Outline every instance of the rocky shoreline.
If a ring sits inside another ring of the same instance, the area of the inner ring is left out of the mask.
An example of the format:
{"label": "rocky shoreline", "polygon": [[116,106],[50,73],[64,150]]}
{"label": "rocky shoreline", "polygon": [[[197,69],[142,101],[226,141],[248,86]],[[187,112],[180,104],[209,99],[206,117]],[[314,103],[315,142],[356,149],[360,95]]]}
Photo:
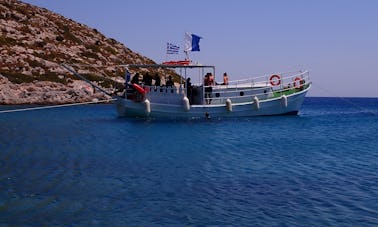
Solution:
{"label": "rocky shoreline", "polygon": [[124,81],[124,68],[119,65],[130,64],[155,64],[152,60],[133,51],[121,43],[100,33],[97,29],[89,27],[43,8],[31,5],[18,0],[1,0],[0,5],[0,60],[0,105],[14,105],[33,104],[44,105],[89,102],[95,100],[106,100],[111,98],[98,91],[94,91],[91,86],[75,77],[61,66],[62,62],[74,67],[76,71],[86,78],[112,94],[115,89],[122,89]]}
{"label": "rocky shoreline", "polygon": [[30,83],[13,84],[4,76],[0,75],[0,105],[23,105],[27,104],[50,105],[74,103],[90,102],[97,100],[108,100],[110,97],[94,89],[84,81],[77,80],[73,80],[65,86],[65,84],[47,81],[38,81]]}

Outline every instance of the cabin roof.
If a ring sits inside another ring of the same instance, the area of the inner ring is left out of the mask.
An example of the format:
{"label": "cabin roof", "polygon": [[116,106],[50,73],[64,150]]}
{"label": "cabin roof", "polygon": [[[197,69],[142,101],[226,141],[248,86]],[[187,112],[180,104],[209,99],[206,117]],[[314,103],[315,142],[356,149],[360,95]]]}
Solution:
{"label": "cabin roof", "polygon": [[157,64],[128,64],[124,65],[120,65],[129,68],[175,68],[173,69],[178,68],[213,68],[214,70],[215,66],[209,65],[175,65]]}

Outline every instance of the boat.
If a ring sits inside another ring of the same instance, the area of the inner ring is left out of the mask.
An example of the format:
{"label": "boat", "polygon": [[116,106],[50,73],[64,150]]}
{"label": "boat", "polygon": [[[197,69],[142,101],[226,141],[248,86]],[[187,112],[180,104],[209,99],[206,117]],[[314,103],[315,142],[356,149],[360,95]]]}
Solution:
{"label": "boat", "polygon": [[[281,115],[297,115],[308,91],[310,90],[311,84],[308,71],[302,71],[279,73],[274,73],[243,79],[235,80],[231,80],[227,83],[206,83],[204,77],[216,75],[215,65],[203,65],[185,61],[171,61],[160,64],[132,64],[124,65],[127,77],[124,91],[122,95],[116,97],[115,105],[119,116],[124,117],[163,118],[188,119],[213,118],[247,117]],[[173,86],[146,84],[140,81],[132,83],[130,79],[132,72],[145,72],[151,70],[160,70],[169,73],[170,75],[160,75],[161,79],[169,77],[173,73],[179,74]],[[187,82],[190,77],[194,82],[190,84]]]}

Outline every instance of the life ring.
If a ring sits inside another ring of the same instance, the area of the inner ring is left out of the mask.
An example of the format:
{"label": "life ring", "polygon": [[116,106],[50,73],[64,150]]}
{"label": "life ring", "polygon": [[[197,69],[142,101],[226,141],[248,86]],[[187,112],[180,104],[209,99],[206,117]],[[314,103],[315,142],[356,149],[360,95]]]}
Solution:
{"label": "life ring", "polygon": [[132,84],[133,88],[138,92],[143,95],[146,93],[146,90],[142,88],[142,87],[137,84]]}
{"label": "life ring", "polygon": [[272,75],[269,79],[271,85],[273,86],[277,86],[281,84],[281,78],[280,76],[275,74],[276,75]]}
{"label": "life ring", "polygon": [[294,80],[294,87],[297,89],[301,89],[303,88],[304,80],[302,78],[298,77],[297,76]]}
{"label": "life ring", "polygon": [[133,88],[137,91],[134,94],[133,100],[136,102],[141,102],[145,100],[145,96],[146,90],[142,88],[142,87],[137,84],[132,84]]}

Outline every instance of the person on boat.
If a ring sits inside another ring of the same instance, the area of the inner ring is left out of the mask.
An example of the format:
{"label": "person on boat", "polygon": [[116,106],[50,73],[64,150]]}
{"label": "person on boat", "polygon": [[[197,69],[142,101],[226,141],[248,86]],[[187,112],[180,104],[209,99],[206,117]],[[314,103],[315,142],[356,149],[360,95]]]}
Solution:
{"label": "person on boat", "polygon": [[132,84],[139,84],[139,78],[140,74],[138,73],[136,73],[133,77],[131,81]]}
{"label": "person on boat", "polygon": [[172,78],[173,77],[169,76],[167,81],[166,82],[166,86],[169,87],[173,87],[174,85],[174,81],[173,83]]}
{"label": "person on boat", "polygon": [[228,85],[229,83],[229,81],[227,73],[225,72],[223,75],[223,81],[222,85]]}
{"label": "person on boat", "polygon": [[205,76],[204,82],[205,90],[205,96],[206,104],[211,104],[212,91],[212,87],[214,84],[214,77],[211,73],[207,73]]}
{"label": "person on boat", "polygon": [[189,76],[186,81],[187,97],[189,99],[189,103],[192,104],[192,88],[191,79]]}
{"label": "person on boat", "polygon": [[148,72],[143,76],[143,81],[144,85],[151,86],[152,84],[152,76],[150,76]]}
{"label": "person on boat", "polygon": [[214,75],[210,73],[209,76],[209,86],[214,86],[215,84],[215,82]]}
{"label": "person on boat", "polygon": [[160,76],[156,73],[154,77],[155,81],[155,86],[160,86],[161,85],[161,81]]}
{"label": "person on boat", "polygon": [[207,86],[213,86],[215,84],[214,81],[214,75],[213,77],[212,73],[207,73],[205,76],[204,81],[204,85]]}
{"label": "person on boat", "polygon": [[143,79],[141,74],[137,73],[133,76],[133,77],[130,82],[131,83],[131,87],[133,92],[127,96],[128,98],[133,100],[139,102],[142,100],[143,100],[144,96],[145,95],[141,94],[141,90],[143,90],[143,88],[139,85],[142,85],[142,81]]}

